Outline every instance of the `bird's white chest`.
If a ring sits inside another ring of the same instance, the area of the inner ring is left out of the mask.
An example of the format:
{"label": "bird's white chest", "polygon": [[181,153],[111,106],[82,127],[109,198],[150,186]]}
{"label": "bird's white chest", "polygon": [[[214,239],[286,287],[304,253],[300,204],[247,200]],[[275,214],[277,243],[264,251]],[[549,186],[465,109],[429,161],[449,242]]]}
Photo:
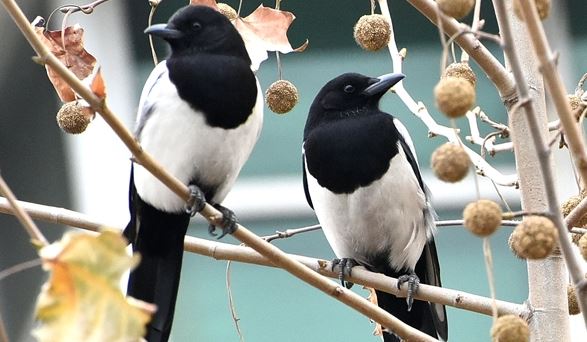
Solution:
{"label": "bird's white chest", "polygon": [[310,175],[307,169],[309,191],[316,214],[329,243],[339,258],[350,257],[368,265],[368,256],[387,254],[391,266],[398,270],[405,267],[413,269],[419,258],[430,233],[425,216],[426,198],[400,146],[400,153],[393,157],[388,171],[378,180],[365,187],[359,188],[350,194],[336,194],[320,186],[315,178]]}
{"label": "bird's white chest", "polygon": [[[148,94],[148,99],[156,99],[156,102],[145,101],[142,105],[154,106],[138,137],[143,148],[149,153],[168,171],[186,185],[194,179],[209,186],[219,186],[215,196],[206,200],[219,203],[223,200],[251,152],[259,136],[262,124],[262,96],[258,96],[253,112],[245,123],[234,129],[226,129],[208,126],[202,113],[195,111],[185,102],[180,99],[175,88],[164,74]],[[135,165],[134,174],[135,187],[142,199],[158,209],[173,212],[183,211],[184,201],[173,193],[140,165]],[[258,84],[258,94],[262,94]]]}

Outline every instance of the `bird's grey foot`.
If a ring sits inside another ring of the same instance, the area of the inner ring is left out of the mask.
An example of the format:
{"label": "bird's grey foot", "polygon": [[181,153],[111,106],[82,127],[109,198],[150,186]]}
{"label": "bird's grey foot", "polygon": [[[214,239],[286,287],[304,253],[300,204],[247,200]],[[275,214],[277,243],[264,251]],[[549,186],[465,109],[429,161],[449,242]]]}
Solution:
{"label": "bird's grey foot", "polygon": [[407,289],[407,295],[406,300],[408,308],[408,311],[411,311],[412,305],[414,300],[413,296],[417,291],[419,287],[420,282],[419,278],[416,274],[412,272],[412,273],[404,275],[398,277],[398,282],[397,286],[399,290],[402,284],[407,283],[408,288]]}
{"label": "bird's grey foot", "polygon": [[188,187],[190,191],[190,196],[185,205],[185,212],[193,217],[197,213],[201,211],[205,207],[206,203],[205,195],[199,187],[195,185],[191,184]]}
{"label": "bird's grey foot", "polygon": [[352,268],[360,265],[355,259],[349,258],[345,258],[337,259],[339,258],[332,260],[332,272],[336,266],[340,266],[338,277],[342,285],[348,289],[349,289],[355,284],[344,280],[351,276]]}
{"label": "bird's grey foot", "polygon": [[[223,237],[228,234],[232,234],[236,230],[237,226],[238,220],[236,216],[233,211],[218,204],[213,204],[214,208],[215,208],[222,213],[222,232],[217,239],[221,239]],[[208,230],[211,235],[215,236],[218,235],[214,232],[217,227],[211,224]]]}

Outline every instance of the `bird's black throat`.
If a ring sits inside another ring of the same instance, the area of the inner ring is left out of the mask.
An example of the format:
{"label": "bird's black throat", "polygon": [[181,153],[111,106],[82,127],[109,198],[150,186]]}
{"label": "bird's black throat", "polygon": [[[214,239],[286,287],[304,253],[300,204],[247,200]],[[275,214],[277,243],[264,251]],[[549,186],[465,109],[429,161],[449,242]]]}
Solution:
{"label": "bird's black throat", "polygon": [[330,121],[326,124],[319,125],[309,131],[304,146],[305,155],[309,173],[316,179],[320,185],[335,193],[351,193],[358,188],[366,186],[379,179],[385,174],[389,167],[391,159],[398,153],[398,139],[399,133],[393,123],[393,117],[384,113],[380,112],[376,114],[367,116],[353,116],[340,120]]}

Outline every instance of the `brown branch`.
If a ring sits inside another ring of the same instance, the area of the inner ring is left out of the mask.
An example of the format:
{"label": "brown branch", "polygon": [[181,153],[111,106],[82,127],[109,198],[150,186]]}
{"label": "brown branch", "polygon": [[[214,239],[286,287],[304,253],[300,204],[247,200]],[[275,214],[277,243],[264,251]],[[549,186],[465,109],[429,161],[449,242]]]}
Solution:
{"label": "brown branch", "polygon": [[[456,43],[473,58],[494,84],[500,93],[502,100],[506,101],[510,101],[516,96],[515,85],[512,78],[503,66],[475,36],[468,34],[464,34],[455,39]],[[447,36],[451,37],[462,31],[467,31],[471,29],[468,26],[452,18],[442,14],[435,1],[431,0],[406,0],[408,2],[430,20],[435,26],[439,21],[437,16],[440,16],[440,21],[444,31]]]}
{"label": "brown branch", "polygon": [[[234,261],[264,266],[277,267],[274,263],[251,248],[198,238],[186,235],[184,243],[185,251],[221,260]],[[492,299],[464,292],[422,284],[415,295],[416,299],[439,303],[491,316]],[[106,225],[86,215],[70,210],[20,201],[20,205],[34,218],[58,224],[63,224],[92,231],[97,231]],[[349,281],[354,283],[367,286],[402,297],[407,295],[405,288],[397,289],[397,279],[389,277],[379,273],[374,273],[362,268],[355,268]],[[338,272],[332,271],[332,265],[329,261],[303,256],[290,254],[289,256],[325,276],[338,279]],[[501,301],[497,301],[498,312],[503,315],[508,313],[525,316],[530,315],[527,306]],[[0,213],[13,214],[12,208],[0,197]],[[463,220],[452,220],[448,221],[439,221],[439,226],[458,225],[462,226]],[[504,225],[513,226],[520,222],[512,221],[504,221]],[[118,229],[123,227],[109,226]]]}
{"label": "brown branch", "polygon": [[587,179],[587,152],[585,148],[585,144],[575,117],[572,113],[567,97],[567,92],[565,88],[555,62],[556,58],[551,50],[537,12],[534,1],[523,0],[521,8],[524,15],[527,29],[529,34],[532,39],[532,44],[539,61],[539,69],[543,75],[544,79],[561,122],[564,132],[566,140],[581,178],[581,189],[586,189]]}

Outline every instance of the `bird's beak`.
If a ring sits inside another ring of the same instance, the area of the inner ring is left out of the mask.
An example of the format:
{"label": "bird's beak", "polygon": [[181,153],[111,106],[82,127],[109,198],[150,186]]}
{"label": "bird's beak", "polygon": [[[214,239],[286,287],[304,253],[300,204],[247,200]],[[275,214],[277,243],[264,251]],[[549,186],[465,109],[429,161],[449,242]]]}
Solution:
{"label": "bird's beak", "polygon": [[172,27],[170,27],[166,24],[157,24],[150,26],[146,29],[145,29],[144,33],[149,34],[160,37],[166,40],[171,40],[180,38],[184,35],[182,32]]}
{"label": "bird's beak", "polygon": [[373,83],[364,90],[363,93],[368,96],[372,96],[385,93],[388,90],[404,78],[405,78],[405,75],[400,73],[390,73],[378,77],[373,79]]}

